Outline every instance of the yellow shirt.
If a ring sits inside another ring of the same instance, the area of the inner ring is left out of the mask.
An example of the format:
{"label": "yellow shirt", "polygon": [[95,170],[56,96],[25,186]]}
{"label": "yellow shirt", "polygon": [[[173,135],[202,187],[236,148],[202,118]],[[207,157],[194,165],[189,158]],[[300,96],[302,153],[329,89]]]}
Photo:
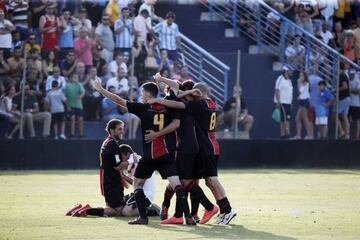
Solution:
{"label": "yellow shirt", "polygon": [[335,16],[338,18],[344,18],[345,16],[346,3],[345,0],[339,0],[338,3],[338,8],[335,13]]}
{"label": "yellow shirt", "polygon": [[29,53],[31,49],[36,49],[40,52],[41,52],[41,48],[39,44],[35,44],[31,46],[29,43],[26,43],[25,46],[25,50],[28,54]]}
{"label": "yellow shirt", "polygon": [[117,3],[115,0],[111,0],[107,5],[105,10],[105,14],[109,16],[110,16],[112,23],[113,25],[119,18],[119,11]]}

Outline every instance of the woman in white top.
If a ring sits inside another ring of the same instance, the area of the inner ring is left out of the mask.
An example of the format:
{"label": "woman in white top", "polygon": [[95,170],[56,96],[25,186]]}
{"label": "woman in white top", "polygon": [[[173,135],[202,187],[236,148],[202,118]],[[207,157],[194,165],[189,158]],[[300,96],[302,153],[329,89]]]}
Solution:
{"label": "woman in white top", "polygon": [[301,72],[298,80],[297,81],[298,95],[298,99],[299,107],[296,116],[296,135],[293,139],[301,139],[302,137],[302,124],[304,123],[306,130],[307,135],[306,135],[305,139],[313,139],[313,126],[309,119],[308,114],[308,109],[310,105],[309,103],[310,93],[310,84],[307,75],[305,71]]}
{"label": "woman in white top", "polygon": [[13,97],[16,95],[16,91],[14,86],[11,86],[6,90],[5,95],[1,100],[1,104],[0,104],[2,112],[8,115],[11,123],[15,124],[15,125],[11,132],[7,137],[10,139],[12,138],[15,133],[19,130],[20,126],[20,112],[18,111],[13,111],[12,102]]}

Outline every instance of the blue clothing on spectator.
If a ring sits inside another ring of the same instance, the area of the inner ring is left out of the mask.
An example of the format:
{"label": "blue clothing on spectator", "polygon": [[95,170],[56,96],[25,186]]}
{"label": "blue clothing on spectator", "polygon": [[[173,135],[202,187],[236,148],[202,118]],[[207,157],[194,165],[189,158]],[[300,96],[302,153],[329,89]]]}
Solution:
{"label": "blue clothing on spectator", "polygon": [[103,109],[107,108],[111,108],[111,111],[107,112],[104,111],[103,114],[104,118],[106,116],[119,114],[117,108],[117,104],[116,104],[109,99],[108,98],[104,98],[102,101],[102,105]]}
{"label": "blue clothing on spectator", "polygon": [[334,97],[332,93],[328,90],[326,89],[322,91],[319,91],[316,101],[315,108],[316,117],[327,117],[329,113],[329,107],[323,105],[327,102],[333,99],[334,99]]}
{"label": "blue clothing on spectator", "polygon": [[66,27],[63,31],[60,32],[59,43],[59,47],[62,48],[72,48],[74,47],[73,38],[73,26],[69,20]]}

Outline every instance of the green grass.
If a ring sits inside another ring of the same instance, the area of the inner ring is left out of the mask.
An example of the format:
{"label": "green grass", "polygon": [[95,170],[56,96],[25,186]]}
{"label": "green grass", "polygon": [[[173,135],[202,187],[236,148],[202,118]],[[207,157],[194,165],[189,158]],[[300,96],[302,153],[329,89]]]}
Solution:
{"label": "green grass", "polygon": [[[130,218],[82,218],[64,217],[63,212],[77,202],[90,203],[94,206],[104,206],[104,201],[99,192],[99,179],[97,171],[64,171],[0,172],[0,239],[100,239],[281,239],[360,239],[360,171],[326,170],[233,170],[231,171],[221,171],[220,176],[232,205],[238,211],[238,215],[229,226],[219,226],[211,224],[193,227],[160,225],[158,218],[151,218],[149,226],[129,226],[126,221]],[[166,183],[158,178],[157,203],[161,202],[162,192]],[[204,188],[213,201],[206,187]]]}

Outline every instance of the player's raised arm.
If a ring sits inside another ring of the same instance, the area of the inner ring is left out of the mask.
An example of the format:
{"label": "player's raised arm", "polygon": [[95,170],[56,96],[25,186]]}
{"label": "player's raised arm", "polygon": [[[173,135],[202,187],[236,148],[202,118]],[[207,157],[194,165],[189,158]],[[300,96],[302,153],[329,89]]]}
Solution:
{"label": "player's raised arm", "polygon": [[148,143],[161,136],[163,136],[175,131],[177,129],[180,127],[180,120],[178,119],[173,119],[171,123],[169,124],[164,128],[157,132],[156,132],[152,130],[146,130],[146,133],[144,137],[145,137],[145,141]]}
{"label": "player's raised arm", "polygon": [[126,108],[127,107],[126,102],[126,100],[117,95],[112,93],[108,91],[102,87],[102,84],[100,79],[96,79],[95,81],[94,88],[100,93],[104,96],[108,98],[115,103],[121,106]]}
{"label": "player's raised arm", "polygon": [[177,81],[175,80],[169,79],[161,76],[160,73],[156,73],[153,77],[157,83],[161,82],[167,85],[173,90],[176,95],[178,94],[179,89],[179,85]]}
{"label": "player's raised arm", "polygon": [[147,102],[150,104],[154,103],[158,103],[165,106],[169,108],[180,109],[185,109],[186,107],[184,103],[182,102],[174,101],[172,100],[158,99],[153,98],[155,99],[151,99]]}

